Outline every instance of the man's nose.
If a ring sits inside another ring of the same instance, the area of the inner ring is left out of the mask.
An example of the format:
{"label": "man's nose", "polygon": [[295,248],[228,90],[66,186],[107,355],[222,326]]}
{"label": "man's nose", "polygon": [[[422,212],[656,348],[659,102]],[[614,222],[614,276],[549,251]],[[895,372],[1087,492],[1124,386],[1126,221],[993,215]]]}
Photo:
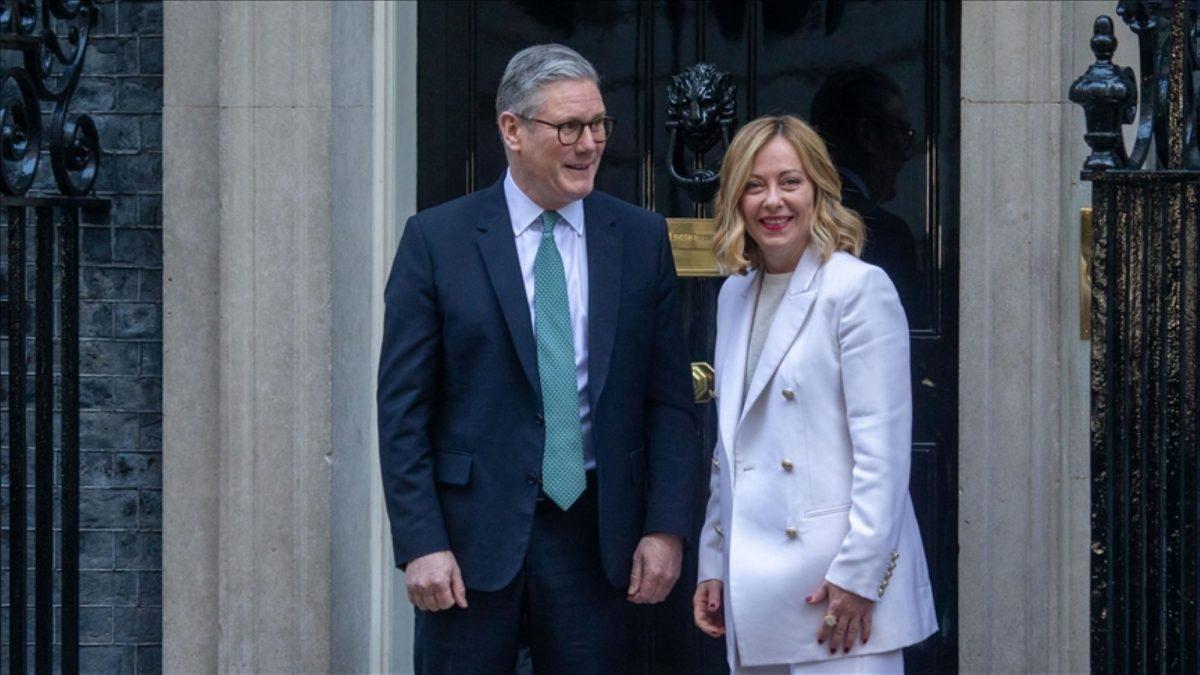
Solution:
{"label": "man's nose", "polygon": [[595,149],[598,145],[589,125],[584,125],[579,138],[574,147],[576,152],[589,152]]}

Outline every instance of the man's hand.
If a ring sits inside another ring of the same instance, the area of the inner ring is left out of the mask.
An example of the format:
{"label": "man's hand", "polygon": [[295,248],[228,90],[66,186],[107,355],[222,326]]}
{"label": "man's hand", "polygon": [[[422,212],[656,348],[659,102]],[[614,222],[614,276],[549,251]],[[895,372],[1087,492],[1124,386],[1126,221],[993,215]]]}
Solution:
{"label": "man's hand", "polygon": [[722,607],[723,582],[716,579],[708,579],[700,583],[695,590],[693,600],[694,621],[698,628],[711,637],[722,637],[725,633],[724,613]]}
{"label": "man's hand", "polygon": [[630,601],[637,604],[655,604],[665,599],[680,575],[682,556],[682,539],[676,535],[659,533],[645,535],[641,540],[633,556],[631,576],[627,596]]}
{"label": "man's hand", "polygon": [[466,591],[461,572],[451,551],[439,551],[419,557],[409,562],[405,571],[405,582],[410,602],[419,609],[427,611],[435,611],[447,609],[455,605],[461,608],[467,608]]}

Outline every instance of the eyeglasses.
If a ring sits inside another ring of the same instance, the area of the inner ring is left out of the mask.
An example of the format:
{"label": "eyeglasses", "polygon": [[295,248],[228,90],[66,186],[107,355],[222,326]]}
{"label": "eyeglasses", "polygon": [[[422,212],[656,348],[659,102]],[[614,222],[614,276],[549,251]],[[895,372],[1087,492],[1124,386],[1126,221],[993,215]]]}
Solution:
{"label": "eyeglasses", "polygon": [[545,125],[556,129],[559,142],[566,147],[576,144],[580,139],[585,126],[590,130],[594,141],[598,143],[605,142],[613,130],[615,123],[615,119],[608,116],[599,117],[588,122],[584,122],[577,120],[570,120],[557,124],[531,117],[519,116],[523,119]]}
{"label": "eyeglasses", "polygon": [[902,125],[889,122],[885,120],[879,120],[879,125],[885,128],[900,132],[903,136],[905,140],[905,150],[911,149],[915,136],[915,129],[908,125]]}

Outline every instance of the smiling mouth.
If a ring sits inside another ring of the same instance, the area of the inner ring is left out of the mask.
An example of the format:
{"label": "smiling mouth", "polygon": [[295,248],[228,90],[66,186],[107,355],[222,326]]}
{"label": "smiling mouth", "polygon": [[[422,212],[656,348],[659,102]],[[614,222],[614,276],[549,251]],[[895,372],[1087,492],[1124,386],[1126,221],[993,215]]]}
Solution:
{"label": "smiling mouth", "polygon": [[773,216],[771,217],[761,218],[757,221],[768,231],[776,232],[783,230],[792,220],[792,216]]}
{"label": "smiling mouth", "polygon": [[583,164],[566,164],[567,168],[574,171],[586,171],[590,169],[591,162]]}

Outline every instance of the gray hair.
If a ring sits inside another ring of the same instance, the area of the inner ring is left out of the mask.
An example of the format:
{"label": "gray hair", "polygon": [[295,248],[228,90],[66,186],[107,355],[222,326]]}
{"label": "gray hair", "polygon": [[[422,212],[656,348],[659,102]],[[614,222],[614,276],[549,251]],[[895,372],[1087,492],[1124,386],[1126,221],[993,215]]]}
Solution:
{"label": "gray hair", "polygon": [[540,103],[539,94],[541,87],[554,82],[565,80],[588,80],[599,85],[599,78],[592,64],[575,51],[563,45],[552,43],[532,46],[522,50],[513,56],[506,68],[498,89],[496,99],[496,117],[507,110],[521,117],[529,117],[535,114]]}

